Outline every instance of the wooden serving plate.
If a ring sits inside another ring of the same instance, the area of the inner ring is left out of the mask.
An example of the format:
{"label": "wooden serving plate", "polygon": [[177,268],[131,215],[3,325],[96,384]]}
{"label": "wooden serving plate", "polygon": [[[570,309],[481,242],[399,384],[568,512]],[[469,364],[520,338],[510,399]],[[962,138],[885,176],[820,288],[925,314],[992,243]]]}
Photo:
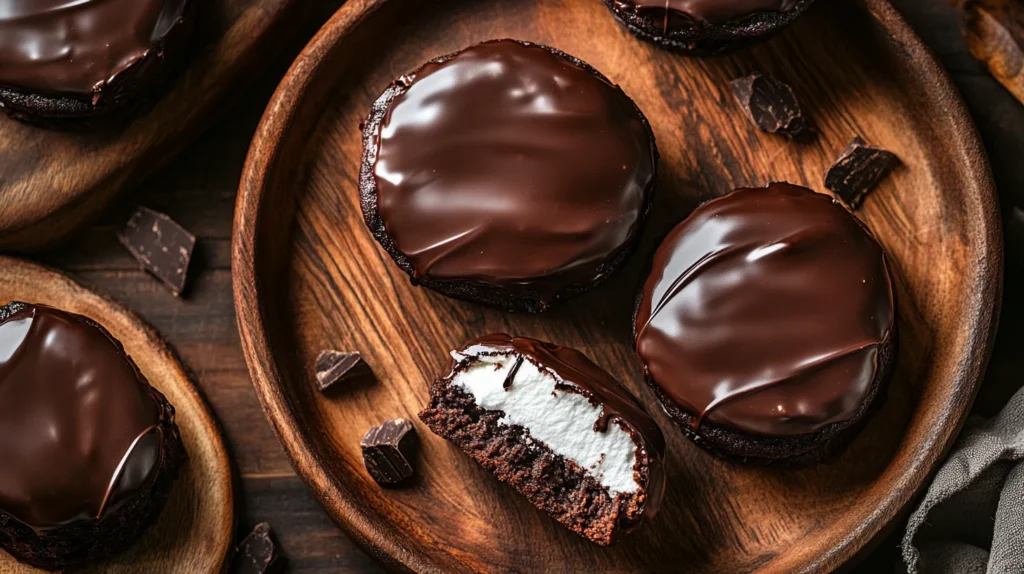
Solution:
{"label": "wooden serving plate", "polygon": [[30,251],[52,246],[94,218],[122,190],[154,171],[207,126],[218,103],[241,85],[246,85],[245,79],[259,74],[273,50],[279,48],[284,38],[294,35],[310,3],[299,0],[194,0],[200,2],[198,26],[188,66],[150,112],[125,125],[74,131],[57,131],[25,125],[0,113],[0,251]]}
{"label": "wooden serving plate", "polygon": [[[943,70],[886,0],[817,3],[796,25],[768,43],[726,58],[689,59],[640,42],[621,29],[599,0],[466,0],[430,4],[411,0],[354,0],[342,8],[307,46],[273,96],[251,147],[237,201],[233,253],[234,288],[242,342],[258,396],[296,469],[340,527],[390,567],[420,571],[590,571],[787,572],[831,570],[854,558],[896,519],[918,492],[964,423],[990,352],[1001,286],[1002,256],[997,205],[989,168],[972,123]],[[620,84],[651,120],[662,156],[656,202],[639,251],[608,284],[543,316],[511,315],[415,289],[364,228],[359,207],[360,121],[388,82],[429,59],[483,40],[503,37],[545,42],[580,57]],[[898,285],[900,353],[895,377],[885,406],[839,460],[798,471],[754,468],[719,461],[693,446],[674,429],[640,380],[630,341],[632,303],[658,239],[702,200],[778,178],[821,189],[824,170],[855,135],[896,152],[904,164],[877,189],[858,213],[891,253]],[[427,385],[446,365],[448,351],[469,337],[497,331],[536,337],[579,348],[637,392],[669,436],[669,486],[664,508],[651,523],[618,545],[602,550],[561,527],[414,419],[427,400]],[[819,132],[813,142],[801,145],[754,130],[735,103],[727,81],[757,69],[792,83]],[[369,426],[399,416],[413,418],[422,441],[418,483],[403,489],[382,490],[366,475],[358,442]],[[325,396],[314,390],[312,366],[319,350],[359,350],[376,373],[377,383],[352,385]]]}
{"label": "wooden serving plate", "polygon": [[[175,419],[189,458],[174,485],[169,499],[159,518],[129,550],[109,560],[74,572],[114,574],[172,573],[177,574],[213,574],[224,571],[232,546],[234,530],[234,501],[230,461],[218,426],[186,370],[158,333],[130,311],[111,300],[88,290],[59,272],[13,258],[0,257],[0,305],[13,300],[46,304],[90,317],[105,327],[118,339],[152,385],[162,392],[176,409]],[[46,572],[18,562],[0,549],[0,574],[25,574]]]}

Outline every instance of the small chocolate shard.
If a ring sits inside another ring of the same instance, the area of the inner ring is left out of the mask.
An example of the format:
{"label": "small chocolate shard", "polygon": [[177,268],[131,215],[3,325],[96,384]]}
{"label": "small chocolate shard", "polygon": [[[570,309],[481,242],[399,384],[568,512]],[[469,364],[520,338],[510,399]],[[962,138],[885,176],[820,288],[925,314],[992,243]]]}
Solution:
{"label": "small chocolate shard", "polygon": [[791,87],[783,82],[765,74],[755,73],[748,76],[732,80],[731,85],[735,96],[743,108],[747,116],[756,127],[768,133],[779,133],[793,138],[803,135],[810,127],[808,122]]}
{"label": "small chocolate shard", "polygon": [[252,532],[245,537],[236,548],[236,552],[231,571],[234,574],[270,574],[280,571],[284,562],[272,536],[270,525],[264,522],[257,525]]}
{"label": "small chocolate shard", "polygon": [[196,238],[190,233],[166,215],[144,207],[138,207],[123,229],[118,232],[117,236],[119,240],[139,262],[143,268],[167,286],[175,296],[180,296],[185,287],[189,264],[191,260]]}
{"label": "small chocolate shard", "polygon": [[379,484],[387,486],[398,485],[415,475],[412,463],[416,441],[416,436],[411,422],[406,419],[393,419],[385,422],[378,427],[371,428],[363,438],[360,444],[363,452],[364,463],[371,477]]}
{"label": "small chocolate shard", "polygon": [[324,350],[318,356],[315,366],[316,385],[318,390],[323,392],[341,380],[354,368],[361,363],[363,357],[357,352],[344,352],[333,350]]}
{"label": "small chocolate shard", "polygon": [[524,356],[520,355],[516,359],[516,360],[503,382],[503,387],[506,391],[510,389],[517,374],[524,360]]}
{"label": "small chocolate shard", "polygon": [[900,163],[896,155],[884,149],[870,146],[858,135],[846,148],[825,175],[825,186],[837,195],[852,209],[856,210],[862,203],[867,194],[871,192],[886,175]]}

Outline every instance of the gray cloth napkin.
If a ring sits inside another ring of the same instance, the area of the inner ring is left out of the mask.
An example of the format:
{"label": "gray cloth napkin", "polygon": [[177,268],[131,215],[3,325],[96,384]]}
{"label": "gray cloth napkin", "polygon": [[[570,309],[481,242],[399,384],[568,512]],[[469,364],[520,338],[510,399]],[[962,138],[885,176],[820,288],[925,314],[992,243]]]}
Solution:
{"label": "gray cloth napkin", "polygon": [[954,573],[1024,574],[1024,389],[1020,389],[996,417],[990,420],[972,419],[956,443],[950,456],[938,471],[923,500],[911,516],[902,544],[903,559],[910,574]]}

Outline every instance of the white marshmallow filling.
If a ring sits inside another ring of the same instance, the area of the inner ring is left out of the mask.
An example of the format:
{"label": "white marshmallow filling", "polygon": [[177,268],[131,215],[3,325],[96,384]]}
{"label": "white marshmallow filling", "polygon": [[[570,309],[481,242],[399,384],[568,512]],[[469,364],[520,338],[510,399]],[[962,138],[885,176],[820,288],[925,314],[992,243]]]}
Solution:
{"label": "white marshmallow filling", "polygon": [[556,385],[577,387],[574,383],[563,380],[549,370],[542,370],[525,356],[506,390],[504,383],[517,361],[518,352],[475,345],[460,353],[453,350],[452,355],[457,362],[470,358],[467,366],[459,368],[452,380],[452,384],[471,395],[478,406],[489,411],[504,411],[504,416],[498,421],[505,425],[518,425],[528,430],[532,438],[546,446],[553,452],[576,463],[609,491],[612,499],[621,493],[634,493],[640,488],[634,473],[637,446],[630,434],[612,420],[604,432],[594,430],[604,408],[592,405],[588,398],[575,392],[558,389]]}

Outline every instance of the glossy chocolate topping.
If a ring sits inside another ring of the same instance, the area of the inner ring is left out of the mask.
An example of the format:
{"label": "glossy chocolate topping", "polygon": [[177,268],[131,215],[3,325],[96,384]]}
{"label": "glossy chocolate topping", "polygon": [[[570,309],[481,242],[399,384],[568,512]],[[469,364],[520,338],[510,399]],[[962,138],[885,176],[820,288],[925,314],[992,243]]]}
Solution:
{"label": "glossy chocolate topping", "polygon": [[708,22],[717,23],[725,22],[742,18],[761,12],[784,12],[792,10],[797,5],[797,0],[619,0],[620,4],[641,11],[659,10],[665,12],[675,12]]}
{"label": "glossy chocolate topping", "polygon": [[139,373],[110,335],[86,318],[48,307],[23,305],[0,324],[0,509],[36,530],[58,527],[74,521],[100,518],[143,485],[158,466],[162,451],[157,407]]}
{"label": "glossy chocolate topping", "polygon": [[394,98],[378,129],[373,170],[377,187],[377,205],[386,230],[398,250],[409,259],[420,279],[469,281],[506,286],[517,285],[536,290],[542,300],[568,286],[585,285],[604,275],[603,265],[624,249],[642,221],[655,176],[654,140],[641,113],[620,89],[592,71],[545,47],[503,40],[475,45],[439,63],[429,63],[398,82],[406,90]]}
{"label": "glossy chocolate topping", "polygon": [[869,396],[879,368],[879,351],[893,333],[894,309],[892,285],[882,248],[857,219],[830,197],[792,184],[774,183],[763,189],[741,189],[702,205],[672,231],[658,249],[643,291],[636,319],[636,349],[650,380],[698,425],[702,420],[743,432],[771,436],[797,436],[855,416]]}
{"label": "glossy chocolate topping", "polygon": [[101,91],[104,85],[144,57],[159,44],[181,17],[188,0],[0,0],[0,85],[34,93],[53,95],[68,95],[90,98]]}
{"label": "glossy chocolate topping", "polygon": [[[499,351],[510,350],[520,355],[512,370],[518,370],[521,358],[526,357],[539,367],[554,373],[564,381],[572,383],[590,395],[591,402],[602,405],[603,413],[595,424],[595,432],[605,432],[610,421],[614,419],[622,422],[635,439],[642,440],[651,459],[662,460],[665,450],[665,440],[660,428],[627,390],[608,373],[594,363],[582,353],[576,350],[529,338],[515,337],[502,333],[495,333],[471,340],[463,346],[463,350],[476,346],[485,347]],[[511,373],[505,383],[507,388],[514,377]],[[566,387],[574,392],[578,389]],[[456,367],[454,360],[451,369]]]}

